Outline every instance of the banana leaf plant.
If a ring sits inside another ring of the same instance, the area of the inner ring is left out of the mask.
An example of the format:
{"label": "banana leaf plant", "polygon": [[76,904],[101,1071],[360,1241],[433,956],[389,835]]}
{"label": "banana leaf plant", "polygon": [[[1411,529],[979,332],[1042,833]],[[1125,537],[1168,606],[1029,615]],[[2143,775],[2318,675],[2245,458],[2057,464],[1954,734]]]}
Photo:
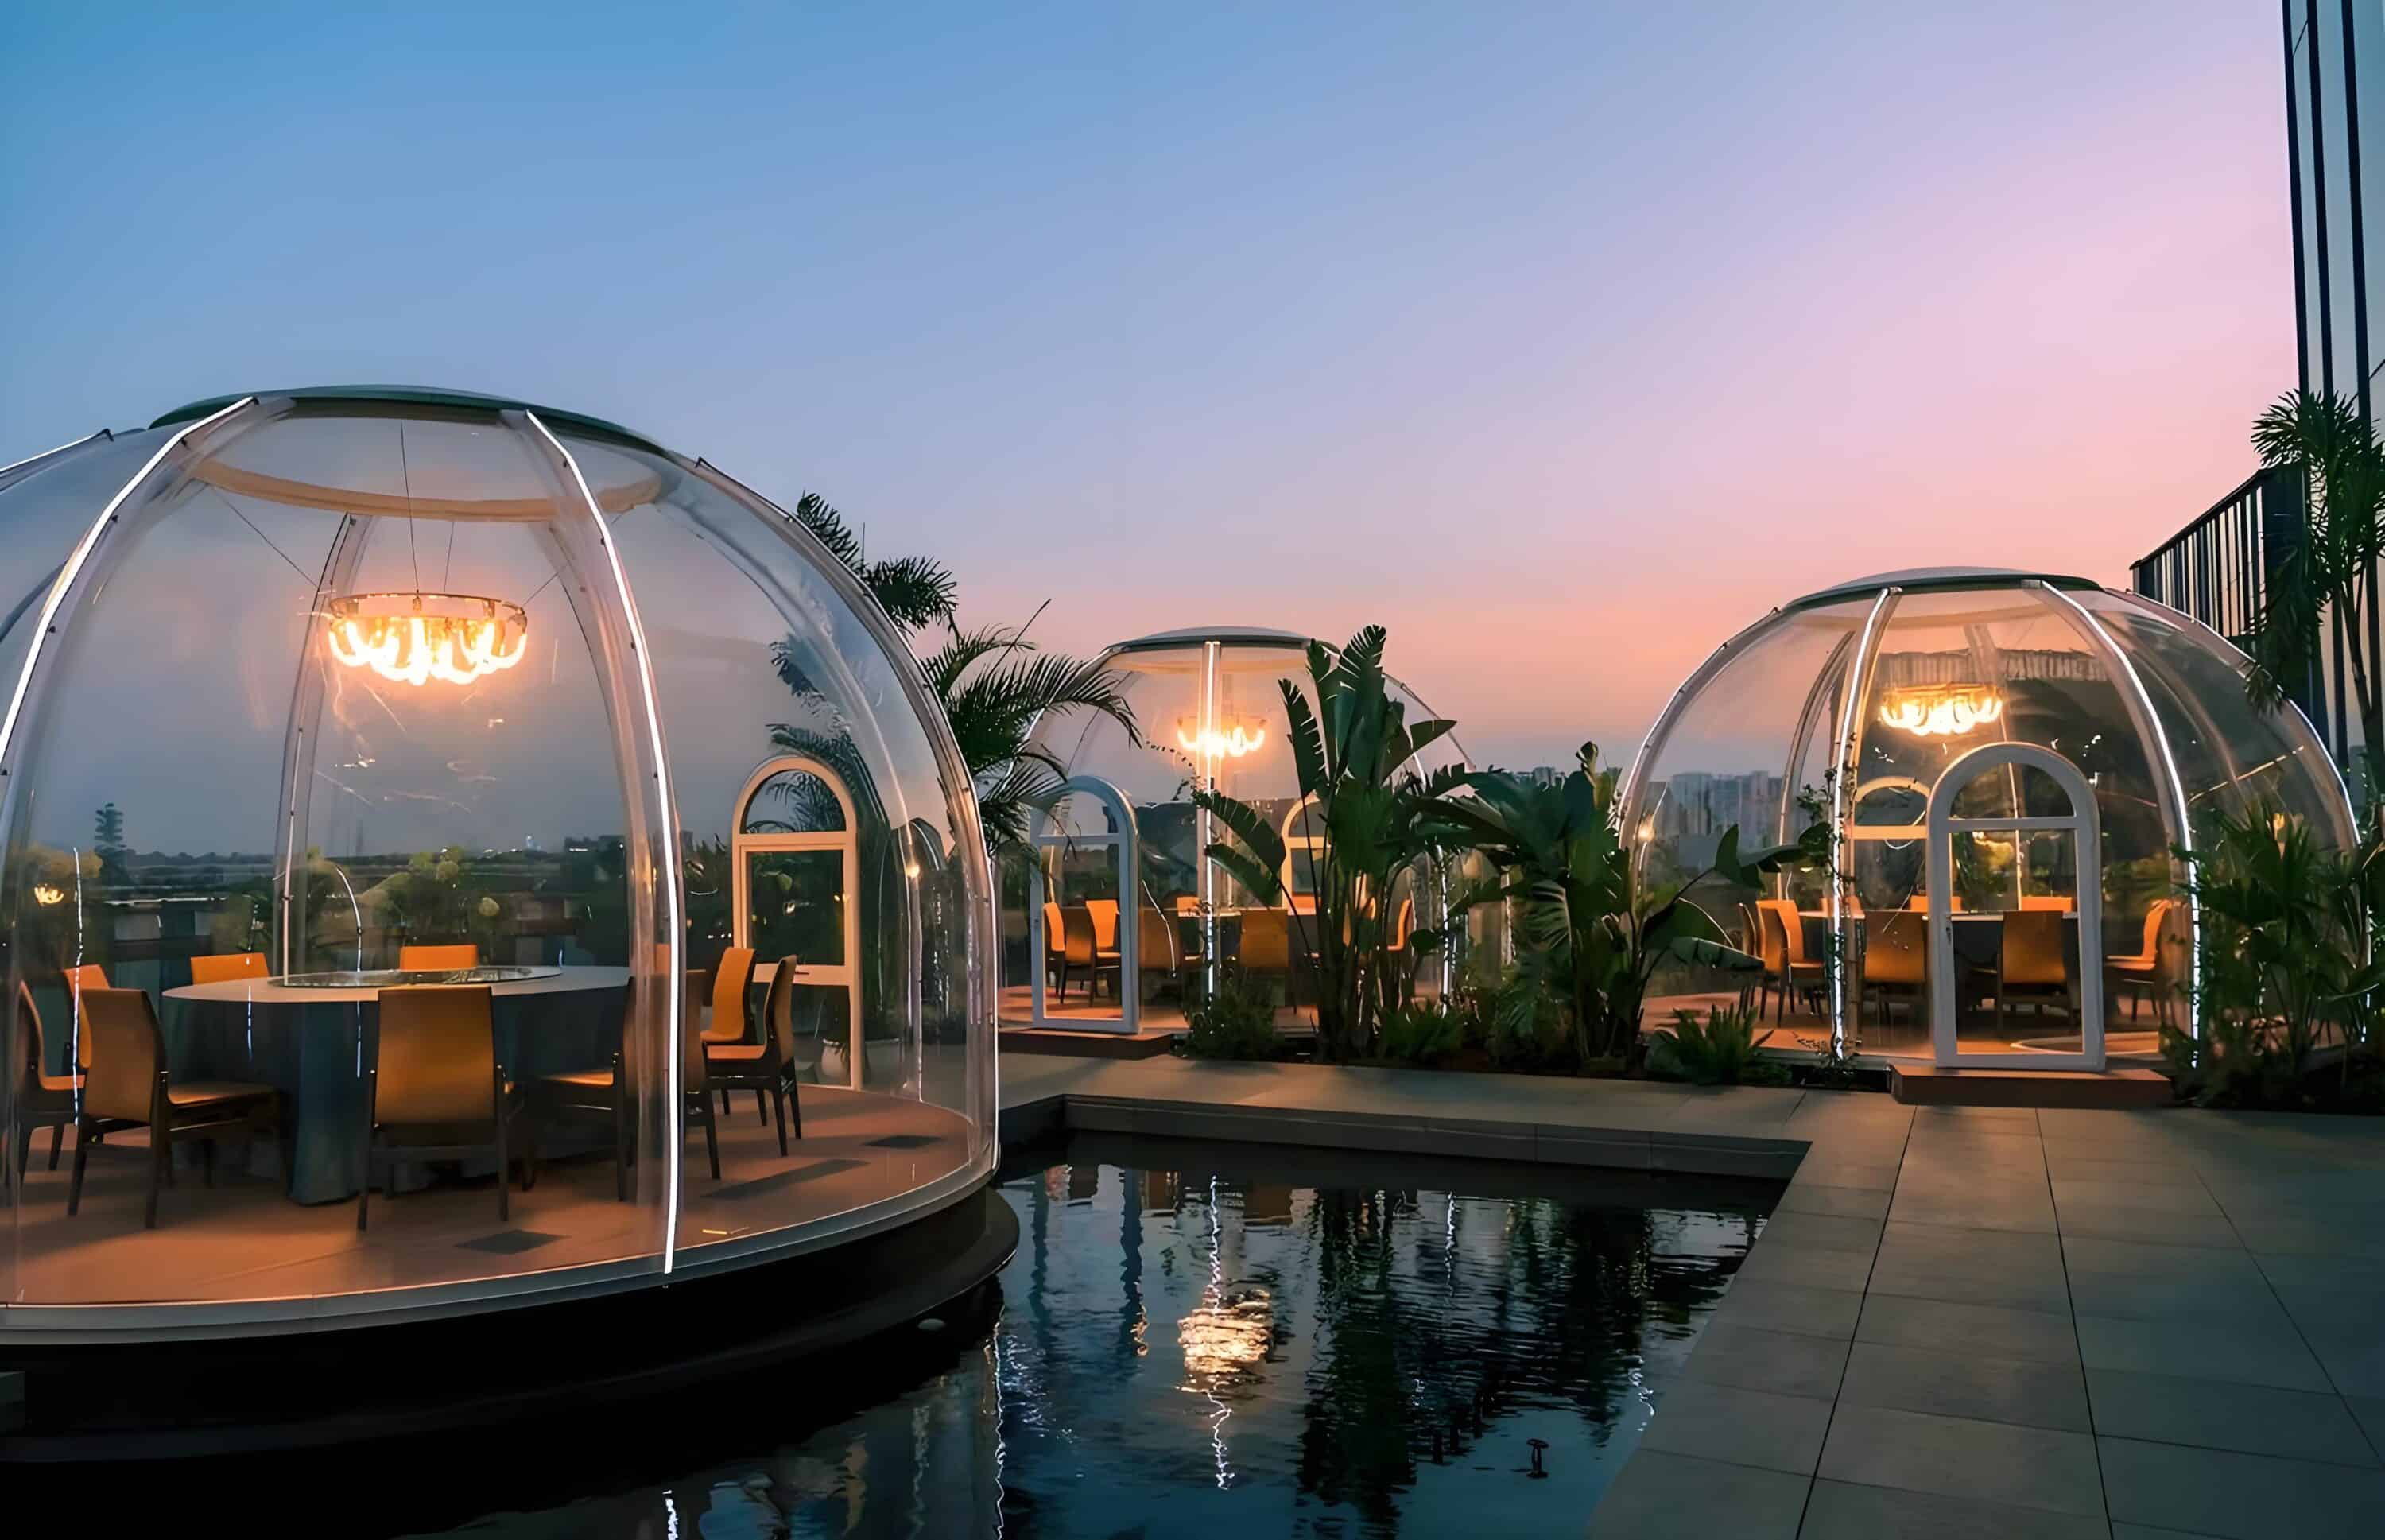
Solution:
{"label": "banana leaf plant", "polygon": [[[1617,771],[1599,765],[1597,745],[1588,742],[1580,751],[1578,767],[1556,784],[1537,783],[1498,770],[1467,776],[1472,795],[1448,798],[1448,814],[1459,826],[1458,839],[1487,856],[1499,873],[1463,895],[1453,908],[1461,912],[1484,903],[1505,903],[1513,913],[1519,971],[1566,1002],[1580,1060],[1636,1062],[1644,1002],[1654,975],[1667,962],[1742,973],[1762,970],[1760,959],[1729,945],[1723,930],[1687,895],[1702,881],[1754,888],[1765,873],[1812,865],[1826,855],[1827,830],[1815,824],[1796,843],[1742,853],[1736,825],[1724,831],[1712,866],[1685,879],[1643,889],[1618,819]],[[1510,991],[1506,1008],[1530,1011],[1530,992]]]}
{"label": "banana leaf plant", "polygon": [[[1313,641],[1305,653],[1310,693],[1292,678],[1280,681],[1305,820],[1324,838],[1314,853],[1314,909],[1291,920],[1305,949],[1313,957],[1320,1057],[1347,1058],[1369,1053],[1390,1011],[1411,1001],[1416,953],[1445,943],[1447,927],[1421,926],[1405,939],[1395,934],[1395,887],[1401,876],[1443,853],[1458,825],[1450,806],[1467,773],[1455,766],[1427,773],[1416,768],[1418,753],[1454,730],[1445,719],[1406,722],[1403,706],[1391,696],[1382,663],[1387,632],[1370,625],[1337,652]],[[1262,903],[1284,905],[1288,846],[1283,832],[1261,810],[1211,788],[1196,788],[1193,800],[1215,817],[1229,837],[1210,843],[1205,852]]]}

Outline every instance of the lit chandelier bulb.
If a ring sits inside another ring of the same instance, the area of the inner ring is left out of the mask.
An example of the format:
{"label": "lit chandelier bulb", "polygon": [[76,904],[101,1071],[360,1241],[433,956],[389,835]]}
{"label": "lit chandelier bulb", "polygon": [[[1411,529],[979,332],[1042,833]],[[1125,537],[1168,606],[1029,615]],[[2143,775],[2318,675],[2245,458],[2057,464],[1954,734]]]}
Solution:
{"label": "lit chandelier bulb", "polygon": [[527,617],[519,606],[469,595],[424,594],[348,595],[333,601],[326,626],[326,643],[333,659],[346,667],[368,669],[382,679],[418,687],[433,680],[461,685],[517,665],[527,653]]}

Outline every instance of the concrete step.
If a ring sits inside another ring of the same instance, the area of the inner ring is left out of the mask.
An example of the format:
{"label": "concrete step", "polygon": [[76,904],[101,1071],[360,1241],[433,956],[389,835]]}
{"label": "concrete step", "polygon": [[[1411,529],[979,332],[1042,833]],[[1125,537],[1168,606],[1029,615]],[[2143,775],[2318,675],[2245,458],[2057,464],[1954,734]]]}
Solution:
{"label": "concrete step", "polygon": [[1130,1033],[1093,1029],[1005,1027],[998,1032],[997,1041],[1001,1051],[1105,1058],[1137,1059],[1155,1058],[1168,1053],[1172,1040],[1181,1034],[1181,1029],[1143,1029]]}
{"label": "concrete step", "polygon": [[1898,1065],[1892,1067],[1890,1090],[1894,1100],[1906,1105],[2091,1109],[2145,1108],[2169,1106],[2174,1099],[2170,1081],[2159,1072],[2139,1066],[2113,1067],[2102,1073],[2015,1069],[1947,1069],[1934,1065]]}

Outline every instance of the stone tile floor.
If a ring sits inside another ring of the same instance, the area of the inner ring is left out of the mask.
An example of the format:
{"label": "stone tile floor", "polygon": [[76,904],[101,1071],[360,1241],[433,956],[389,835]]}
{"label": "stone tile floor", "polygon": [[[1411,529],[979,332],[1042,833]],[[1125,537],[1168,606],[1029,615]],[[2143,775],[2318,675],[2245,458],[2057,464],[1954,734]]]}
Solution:
{"label": "stone tile floor", "polygon": [[1012,1058],[1002,1062],[1005,1118],[1061,1106],[1071,1125],[1378,1147],[1388,1143],[1516,1158],[1794,1177],[1689,1363],[1588,1527],[1594,1536],[2074,1536],[2370,1537],[2385,1529],[2385,1122],[2291,1115],[1904,1108],[1873,1094],[1685,1087],[1311,1066]]}

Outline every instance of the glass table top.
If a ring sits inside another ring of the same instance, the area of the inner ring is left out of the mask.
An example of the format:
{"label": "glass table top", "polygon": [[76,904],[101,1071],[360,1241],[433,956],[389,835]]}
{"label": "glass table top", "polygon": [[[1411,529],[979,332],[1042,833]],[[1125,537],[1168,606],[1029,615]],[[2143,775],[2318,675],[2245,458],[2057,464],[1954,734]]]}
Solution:
{"label": "glass table top", "polygon": [[512,983],[560,976],[561,969],[555,966],[512,965],[485,965],[461,969],[334,970],[285,975],[268,981],[285,987],[335,989],[372,988],[431,984],[466,984]]}

